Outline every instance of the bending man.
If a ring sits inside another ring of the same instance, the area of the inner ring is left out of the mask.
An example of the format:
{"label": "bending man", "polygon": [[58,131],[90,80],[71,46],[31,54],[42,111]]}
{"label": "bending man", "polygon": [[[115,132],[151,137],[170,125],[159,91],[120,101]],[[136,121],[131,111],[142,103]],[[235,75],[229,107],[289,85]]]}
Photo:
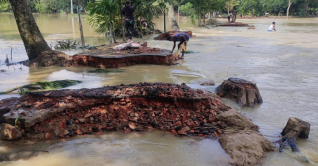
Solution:
{"label": "bending man", "polygon": [[130,42],[132,39],[133,34],[134,30],[134,14],[133,16],[135,9],[132,5],[131,7],[131,2],[130,0],[126,0],[126,4],[124,8],[122,10],[122,14],[124,17],[124,23],[126,31],[126,37],[129,39],[126,41]]}
{"label": "bending man", "polygon": [[167,38],[169,41],[173,41],[174,43],[172,51],[173,52],[175,48],[176,44],[177,41],[181,41],[180,42],[178,45],[178,51],[177,53],[179,58],[179,54],[182,49],[182,57],[181,55],[180,59],[183,59],[185,51],[187,51],[187,42],[189,41],[190,37],[190,36],[185,33],[178,33],[172,36],[168,36]]}

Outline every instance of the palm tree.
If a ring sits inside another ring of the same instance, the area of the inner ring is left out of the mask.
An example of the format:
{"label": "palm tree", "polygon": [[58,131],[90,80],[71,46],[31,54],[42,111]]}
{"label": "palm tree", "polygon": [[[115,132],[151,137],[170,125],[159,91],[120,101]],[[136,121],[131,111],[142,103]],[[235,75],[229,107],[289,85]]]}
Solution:
{"label": "palm tree", "polygon": [[114,24],[116,20],[117,13],[119,9],[118,3],[114,0],[101,0],[103,1],[93,3],[89,3],[88,7],[87,8],[89,12],[89,16],[87,19],[90,26],[94,28],[95,32],[99,33],[100,34],[104,34],[106,35],[109,31],[110,39],[110,43],[115,42],[116,42],[116,40],[113,28],[114,28]]}

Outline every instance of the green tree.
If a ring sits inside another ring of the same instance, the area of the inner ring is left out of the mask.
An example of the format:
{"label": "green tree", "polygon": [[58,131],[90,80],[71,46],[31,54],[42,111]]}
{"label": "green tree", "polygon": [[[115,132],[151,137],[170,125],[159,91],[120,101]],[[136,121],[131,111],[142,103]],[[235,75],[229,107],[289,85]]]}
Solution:
{"label": "green tree", "polygon": [[[195,19],[197,20],[198,26],[205,26],[205,15],[209,13],[213,10],[221,10],[221,8],[223,8],[225,4],[225,1],[223,0],[188,0],[185,4],[180,7],[180,12],[190,17],[191,22],[195,25]],[[201,21],[203,18],[203,23],[201,23]]]}
{"label": "green tree", "polygon": [[[137,20],[136,23],[139,23],[139,27],[140,27],[139,31],[141,32],[141,20],[145,20],[148,24],[149,25],[153,26],[152,20],[153,18],[158,16],[158,12],[160,12],[161,7],[157,2],[156,4],[156,0],[135,0],[133,1],[132,2],[132,6],[136,7],[135,8],[135,20]],[[137,24],[136,25],[137,27]]]}
{"label": "green tree", "polygon": [[180,13],[185,15],[189,17],[193,25],[195,25],[196,16],[196,12],[194,8],[192,3],[188,2],[185,4],[180,6]]}
{"label": "green tree", "polygon": [[116,21],[116,16],[118,16],[119,7],[117,2],[114,0],[102,0],[99,2],[89,3],[88,7],[87,8],[89,12],[89,16],[87,19],[91,27],[93,27],[95,32],[106,35],[109,31],[110,37],[110,43],[115,42],[116,42],[116,40],[114,32],[114,25]]}

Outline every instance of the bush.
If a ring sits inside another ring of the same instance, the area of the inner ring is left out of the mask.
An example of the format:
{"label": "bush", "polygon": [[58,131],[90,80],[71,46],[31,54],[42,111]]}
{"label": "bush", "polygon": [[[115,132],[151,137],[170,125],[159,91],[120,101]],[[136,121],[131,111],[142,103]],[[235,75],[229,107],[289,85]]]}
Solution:
{"label": "bush", "polygon": [[7,11],[9,8],[9,3],[5,2],[7,3],[0,3],[0,13],[3,12]]}

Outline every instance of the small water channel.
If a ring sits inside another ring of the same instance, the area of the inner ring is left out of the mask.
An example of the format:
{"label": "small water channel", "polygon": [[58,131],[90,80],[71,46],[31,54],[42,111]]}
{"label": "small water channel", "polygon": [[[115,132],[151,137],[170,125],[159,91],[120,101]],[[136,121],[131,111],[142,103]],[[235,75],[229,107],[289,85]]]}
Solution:
{"label": "small water channel", "polygon": [[[305,18],[281,19],[273,17],[268,19],[238,19],[238,22],[248,23],[255,26],[256,30],[250,30],[244,27],[216,27],[208,29],[195,28],[184,18],[180,19],[182,30],[192,30],[195,37],[191,38],[189,44],[189,50],[200,53],[186,54],[184,60],[179,61],[178,65],[172,66],[140,65],[114,69],[112,73],[100,74],[88,73],[89,67],[63,68],[56,67],[40,68],[30,68],[20,65],[6,66],[4,62],[6,55],[11,55],[11,46],[13,50],[12,62],[17,62],[27,59],[23,44],[19,37],[14,18],[12,14],[0,14],[0,70],[6,70],[0,73],[0,91],[26,84],[46,80],[72,79],[83,80],[83,83],[69,88],[93,88],[102,86],[144,82],[158,82],[185,83],[195,88],[203,88],[213,91],[216,87],[202,87],[197,84],[198,80],[213,79],[218,86],[224,80],[230,77],[237,77],[256,82],[265,103],[254,108],[238,108],[232,102],[224,100],[236,108],[260,127],[260,131],[272,141],[276,140],[289,117],[297,117],[311,123],[311,132],[308,140],[299,140],[298,143],[301,151],[314,161],[318,163],[318,121],[317,105],[318,75],[317,47],[318,39],[318,18]],[[120,132],[108,133],[98,136],[83,136],[69,139],[64,142],[48,141],[30,145],[18,146],[1,142],[0,143],[10,149],[28,149],[49,150],[51,154],[44,154],[27,161],[7,162],[0,163],[0,165],[43,165],[44,161],[48,165],[133,165],[144,166],[175,165],[189,166],[198,165],[227,165],[230,158],[222,149],[217,141],[194,138],[182,138],[156,131],[145,133],[124,134]],[[35,14],[35,18],[47,42],[52,45],[58,40],[67,39],[79,39],[77,16],[57,15],[41,15]],[[268,157],[263,161],[263,165],[292,165],[301,166],[305,164],[296,160],[292,153],[287,150],[282,153],[276,152],[268,153]],[[108,43],[105,37],[94,33],[85,23],[84,26],[86,43],[96,45]],[[169,41],[154,41],[151,35],[142,39],[133,39],[137,41],[147,41],[149,46],[169,49],[173,48]],[[272,20],[276,22],[276,32],[266,32]],[[20,96],[17,94],[1,95],[0,99]],[[162,17],[155,21],[158,27],[162,30]],[[67,50],[67,54],[71,55],[82,50]],[[225,18],[218,21],[226,21]]]}

